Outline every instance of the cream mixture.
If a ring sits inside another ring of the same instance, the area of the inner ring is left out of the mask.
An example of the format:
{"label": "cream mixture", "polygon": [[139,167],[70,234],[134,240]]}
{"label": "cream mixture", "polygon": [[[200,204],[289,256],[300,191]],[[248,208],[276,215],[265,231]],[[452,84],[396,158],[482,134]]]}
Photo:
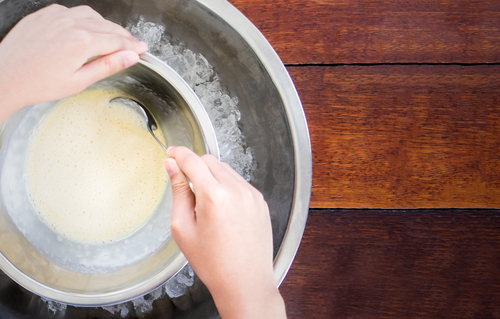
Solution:
{"label": "cream mixture", "polygon": [[[43,119],[31,138],[27,161],[27,180],[31,198],[43,221],[57,233],[76,242],[94,244],[114,242],[132,233],[143,225],[150,217],[161,200],[166,189],[168,177],[162,164],[167,155],[146,129],[143,117],[127,106],[107,103],[111,98],[122,95],[118,92],[102,90],[88,90],[61,101]],[[159,129],[155,133],[161,141],[165,143],[163,135]]]}

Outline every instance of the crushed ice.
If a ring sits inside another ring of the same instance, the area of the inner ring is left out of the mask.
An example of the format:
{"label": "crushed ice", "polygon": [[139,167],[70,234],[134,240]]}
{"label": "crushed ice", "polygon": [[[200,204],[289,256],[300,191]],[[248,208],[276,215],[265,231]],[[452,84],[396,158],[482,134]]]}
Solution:
{"label": "crushed ice", "polygon": [[221,160],[227,163],[248,181],[250,180],[253,161],[253,153],[251,148],[246,146],[245,138],[238,124],[241,114],[237,107],[238,98],[229,94],[210,64],[204,56],[199,53],[194,53],[181,40],[172,38],[169,34],[165,32],[166,28],[162,25],[146,21],[141,17],[137,23],[129,22],[127,28],[136,38],[147,43],[151,53],[173,68],[191,87],[201,100],[212,122],[219,144]]}
{"label": "crushed ice", "polygon": [[[188,263],[178,274],[177,274],[158,288],[146,295],[133,300],[132,303],[135,313],[149,314],[153,309],[153,302],[167,295],[170,299],[178,298],[187,294],[188,292],[188,287],[192,287],[195,280],[195,273]],[[130,313],[126,304],[120,304],[118,305],[101,307],[105,310],[113,314],[120,313],[121,317],[124,318]]]}
{"label": "crushed ice", "polygon": [[65,311],[67,309],[67,305],[65,304],[50,300],[43,298],[41,298],[42,301],[47,304],[47,309],[54,314],[57,312]]}

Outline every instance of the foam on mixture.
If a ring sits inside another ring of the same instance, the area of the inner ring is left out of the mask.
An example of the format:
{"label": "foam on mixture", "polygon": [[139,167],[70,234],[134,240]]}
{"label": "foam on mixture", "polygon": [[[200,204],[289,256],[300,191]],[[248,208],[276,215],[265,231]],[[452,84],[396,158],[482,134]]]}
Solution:
{"label": "foam on mixture", "polygon": [[[109,100],[121,93],[102,90],[89,90],[63,100],[50,111],[33,134],[30,143],[27,162],[27,178],[30,194],[42,220],[56,232],[69,239],[77,242],[93,244],[114,242],[134,232],[148,220],[161,200],[167,184],[167,177],[163,164],[166,154],[146,129],[144,118],[131,108],[117,103],[110,104]],[[165,143],[162,133],[158,130],[154,133]]]}

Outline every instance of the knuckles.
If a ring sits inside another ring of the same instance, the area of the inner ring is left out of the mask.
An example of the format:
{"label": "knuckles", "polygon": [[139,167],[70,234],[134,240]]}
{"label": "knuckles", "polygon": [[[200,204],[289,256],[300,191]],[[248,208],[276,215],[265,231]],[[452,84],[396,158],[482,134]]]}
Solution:
{"label": "knuckles", "polygon": [[180,182],[176,183],[172,183],[172,192],[175,197],[182,195],[186,193],[191,192],[191,190],[188,183],[183,182]]}
{"label": "knuckles", "polygon": [[216,158],[213,155],[209,154],[204,154],[201,156],[202,160],[205,160],[203,161],[207,162],[211,161]]}
{"label": "knuckles", "polygon": [[205,197],[209,203],[215,206],[217,206],[231,198],[230,192],[223,187],[212,187],[206,191],[206,197]]}
{"label": "knuckles", "polygon": [[207,189],[204,195],[205,200],[209,203],[214,206],[219,206],[223,204],[230,203],[241,203],[241,205],[245,205],[250,204],[254,202],[264,202],[264,198],[260,192],[252,190],[251,188],[244,184],[240,185],[231,185],[230,188],[222,186],[218,187],[214,187]]}
{"label": "knuckles", "polygon": [[69,17],[64,17],[56,20],[57,26],[58,28],[62,28],[60,30],[74,29],[75,28],[77,24],[77,20],[73,18]]}
{"label": "knuckles", "polygon": [[[255,189],[255,190],[252,191],[252,194],[256,201],[261,202],[262,202],[266,203],[265,199],[262,193]],[[267,207],[267,204],[266,205]]]}
{"label": "knuckles", "polygon": [[226,170],[232,170],[231,166],[228,164],[224,162],[220,162],[221,166]]}
{"label": "knuckles", "polygon": [[115,59],[106,58],[105,57],[103,61],[104,65],[105,73],[107,76],[110,76],[114,74],[119,70],[121,69],[120,65],[118,63]]}
{"label": "knuckles", "polygon": [[192,154],[188,154],[184,159],[184,163],[186,167],[195,167],[199,165],[199,161],[196,155]]}
{"label": "knuckles", "polygon": [[241,186],[236,188],[237,195],[239,198],[251,201],[255,200],[254,199],[253,193],[251,189],[245,185],[246,186]]}
{"label": "knuckles", "polygon": [[97,12],[89,6],[87,5],[79,5],[78,7],[74,7],[81,11],[86,13],[87,14],[97,15]]}
{"label": "knuckles", "polygon": [[87,49],[91,46],[92,42],[92,35],[88,32],[84,30],[75,30],[72,35],[75,47],[82,51],[87,51]]}

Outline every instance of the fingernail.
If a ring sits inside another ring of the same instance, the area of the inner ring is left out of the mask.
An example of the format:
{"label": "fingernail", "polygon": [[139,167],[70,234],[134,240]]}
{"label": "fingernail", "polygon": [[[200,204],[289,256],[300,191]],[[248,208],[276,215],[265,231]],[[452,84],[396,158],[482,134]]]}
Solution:
{"label": "fingernail", "polygon": [[140,41],[138,42],[140,46],[144,49],[148,50],[148,44],[146,42]]}
{"label": "fingernail", "polygon": [[136,37],[132,36],[132,40],[136,42],[140,42],[139,41]]}
{"label": "fingernail", "polygon": [[164,163],[166,170],[169,176],[172,176],[175,172],[175,168],[174,163],[171,162],[174,160],[170,159],[166,159]]}

